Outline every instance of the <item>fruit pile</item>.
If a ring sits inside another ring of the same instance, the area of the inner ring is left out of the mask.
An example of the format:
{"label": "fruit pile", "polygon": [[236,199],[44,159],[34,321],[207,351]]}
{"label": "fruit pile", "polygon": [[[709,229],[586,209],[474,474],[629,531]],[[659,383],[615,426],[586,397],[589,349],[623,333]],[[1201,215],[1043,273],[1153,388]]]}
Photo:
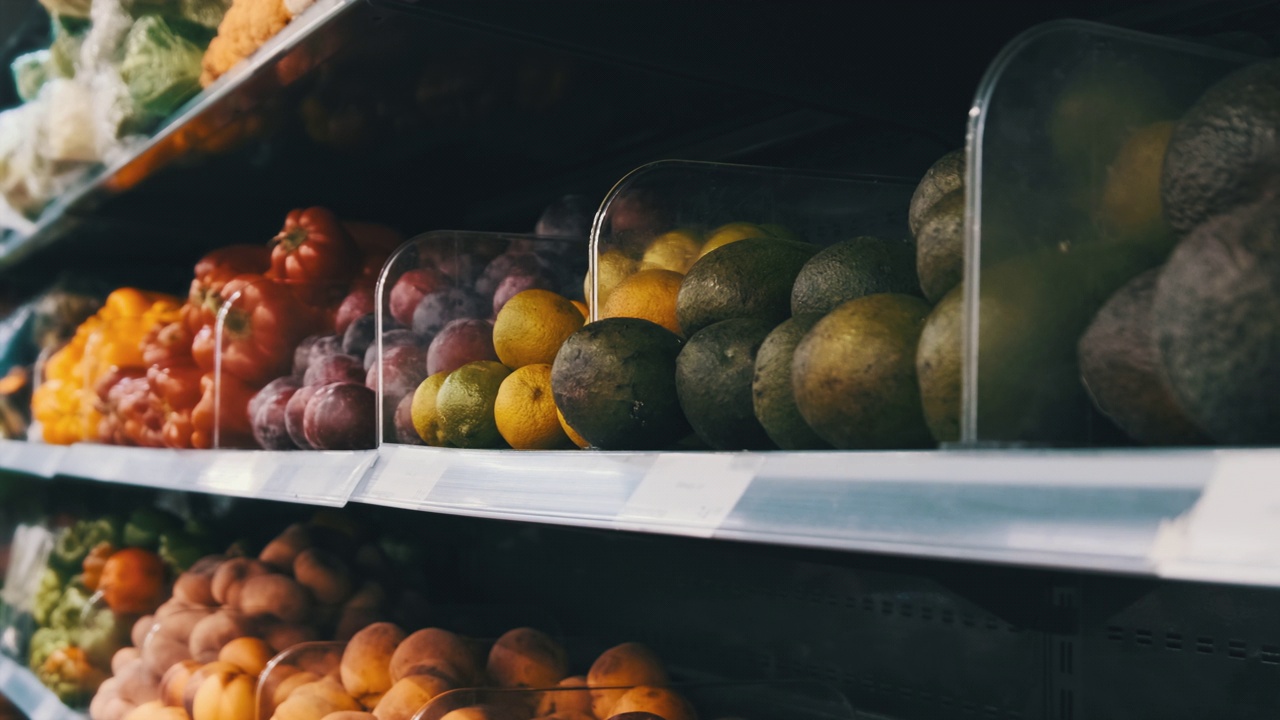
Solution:
{"label": "fruit pile", "polygon": [[[341,222],[327,209],[313,208],[290,212],[280,233],[267,245],[234,245],[214,251],[197,262],[187,300],[129,289],[115,291],[98,314],[83,324],[74,340],[51,358],[32,402],[45,442],[64,444],[84,440],[137,446],[183,448],[235,447],[348,449],[374,447],[374,391],[365,384],[365,372],[347,374],[336,362],[322,363],[309,375],[307,362],[299,368],[298,383],[315,387],[315,412],[301,413],[294,433],[287,430],[277,390],[290,384],[276,382],[267,393],[258,390],[295,367],[295,349],[320,332],[344,332],[359,319],[362,328],[372,328],[374,286],[384,262],[401,241],[399,234],[383,226]],[[221,338],[216,327],[220,313],[224,316]]]}
{"label": "fruit pile", "polygon": [[[704,235],[695,227],[676,228],[653,236],[634,257],[615,248],[601,253],[598,264],[598,319],[566,340],[551,371],[554,400],[568,425],[590,444],[605,449],[658,449],[677,446],[730,450],[923,447],[934,442],[925,417],[916,370],[917,345],[931,306],[922,296],[918,261],[934,295],[946,293],[945,281],[933,277],[939,262],[905,240],[863,236],[822,248],[800,240],[795,230],[777,225],[733,222]],[[916,195],[946,195],[927,177]],[[927,202],[913,204],[912,219]]]}
{"label": "fruit pile", "polygon": [[315,522],[290,526],[253,558],[242,556],[234,545],[226,554],[202,557],[173,582],[172,597],[135,621],[131,634],[132,645],[118,650],[111,659],[112,677],[101,684],[90,706],[92,720],[187,717],[196,720],[235,720],[253,716],[258,676],[276,653],[306,641],[347,637],[384,616],[389,606],[387,594],[388,561],[375,543],[361,543],[356,529]]}

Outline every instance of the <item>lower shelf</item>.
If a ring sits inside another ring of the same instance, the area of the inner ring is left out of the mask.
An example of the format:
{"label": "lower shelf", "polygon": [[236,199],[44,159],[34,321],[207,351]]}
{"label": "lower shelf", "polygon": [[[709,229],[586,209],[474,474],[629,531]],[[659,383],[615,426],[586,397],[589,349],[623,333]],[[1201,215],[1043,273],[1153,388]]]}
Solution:
{"label": "lower shelf", "polygon": [[1280,525],[1276,519],[1280,449],[1246,450],[966,451],[709,453],[533,452],[446,449],[388,445],[377,450],[346,452],[180,451],[86,445],[64,448],[0,441],[0,467],[44,477],[59,475],[167,489],[335,506],[355,502],[469,516],[942,559],[1099,571],[1280,587]]}
{"label": "lower shelf", "polygon": [[26,668],[8,656],[0,656],[0,694],[7,698],[31,720],[85,720],[85,716],[67,707]]}

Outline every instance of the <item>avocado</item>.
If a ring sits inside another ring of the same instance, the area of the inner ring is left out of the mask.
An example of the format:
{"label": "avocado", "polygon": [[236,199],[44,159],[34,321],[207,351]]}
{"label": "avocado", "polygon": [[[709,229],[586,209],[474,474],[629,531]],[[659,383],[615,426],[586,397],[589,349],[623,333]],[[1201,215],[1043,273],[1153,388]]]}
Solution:
{"label": "avocado", "polygon": [[964,190],[960,189],[947,194],[938,200],[924,216],[916,236],[916,271],[919,278],[919,286],[926,298],[935,303],[963,280],[964,270],[965,217],[965,203]]}
{"label": "avocado", "polygon": [[816,245],[788,240],[748,238],[721,247],[700,258],[689,270],[681,284],[677,297],[677,319],[687,338],[707,326],[725,319],[744,317],[754,317],[768,322],[771,327],[790,317],[790,299],[793,282],[803,266],[819,249]]}
{"label": "avocado", "polygon": [[916,369],[925,420],[934,439],[940,443],[959,442],[960,436],[962,382],[962,341],[964,329],[963,301],[964,285],[958,285],[943,297],[925,320],[915,357]]}
{"label": "avocado", "polygon": [[552,367],[552,388],[554,400],[566,422],[591,444],[602,449],[635,450],[663,449],[678,440],[691,429],[681,412],[675,386],[676,358],[682,347],[680,338],[655,323],[635,318],[611,318],[587,324],[568,338],[559,349]]}
{"label": "avocado", "polygon": [[821,319],[800,342],[793,357],[792,379],[797,407],[808,425],[823,439],[841,449],[913,448],[931,445],[931,437],[923,416],[915,369],[917,343],[930,307],[923,299],[903,294],[875,294],[846,302]]}
{"label": "avocado", "polygon": [[753,412],[752,383],[757,351],[774,326],[770,323],[756,318],[734,318],[709,325],[688,338],[676,361],[676,386],[681,408],[696,434],[710,446],[718,450],[758,450],[776,448]]}
{"label": "avocado", "polygon": [[795,279],[791,293],[791,314],[808,313],[825,314],[843,302],[871,294],[896,292],[915,295],[920,290],[915,268],[915,249],[910,242],[872,237],[859,237],[835,244],[818,252],[804,265]]}
{"label": "avocado", "polygon": [[909,205],[908,223],[910,232],[917,237],[925,216],[940,199],[955,191],[963,191],[966,172],[966,150],[962,148],[951,151],[943,156],[928,169],[914,192]]}
{"label": "avocado", "polygon": [[823,316],[817,312],[796,315],[774,328],[765,339],[757,352],[752,385],[754,412],[767,434],[783,450],[830,449],[830,444],[820,438],[805,422],[796,405],[792,382],[792,362],[796,345]]}
{"label": "avocado", "polygon": [[1151,269],[1139,275],[1120,288],[1100,310],[1079,341],[1078,349],[1081,379],[1096,407],[1136,441],[1151,445],[1203,443],[1207,438],[1189,419],[1177,402],[1166,378],[1152,333],[1151,315],[1159,269]]}
{"label": "avocado", "polygon": [[1280,182],[1273,182],[1256,203],[1240,206],[1201,225],[1179,243],[1158,277],[1150,318],[1165,373],[1177,399],[1196,425],[1218,442],[1233,444],[1274,444],[1280,440],[1280,299]]}
{"label": "avocado", "polygon": [[1182,237],[1212,217],[1256,198],[1266,177],[1275,167],[1275,155],[1280,148],[1280,59],[1248,66],[1229,74],[1208,89],[1175,125],[1164,160],[1161,191],[1164,216],[1174,232]]}

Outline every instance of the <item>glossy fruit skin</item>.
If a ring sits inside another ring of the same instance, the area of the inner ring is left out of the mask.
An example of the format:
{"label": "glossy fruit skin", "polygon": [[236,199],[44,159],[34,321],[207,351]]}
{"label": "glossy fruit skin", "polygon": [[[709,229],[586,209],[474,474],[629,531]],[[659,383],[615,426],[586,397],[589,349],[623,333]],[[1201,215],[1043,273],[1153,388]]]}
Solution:
{"label": "glossy fruit skin", "polygon": [[230,303],[225,312],[221,350],[221,370],[247,383],[259,386],[288,372],[291,366],[295,347],[323,321],[322,315],[303,304],[287,285],[256,275],[241,275],[228,282],[223,289],[224,302]]}
{"label": "glossy fruit skin", "polygon": [[264,273],[269,269],[271,262],[271,251],[267,246],[241,244],[217,249],[204,256],[196,263],[187,301],[183,309],[183,320],[192,335],[199,332],[200,328],[214,323],[222,302],[221,291],[227,282],[239,275]]}
{"label": "glossy fruit skin", "polygon": [[256,392],[255,388],[232,376],[224,374],[219,383],[211,373],[201,377],[202,397],[192,412],[192,445],[197,448],[206,449],[215,447],[226,448],[252,448],[258,446],[254,439],[248,411],[249,404]]}
{"label": "glossy fruit skin", "polygon": [[331,211],[318,207],[291,210],[280,233],[272,240],[270,277],[296,285],[338,285],[351,281],[360,264],[359,251],[354,241]]}

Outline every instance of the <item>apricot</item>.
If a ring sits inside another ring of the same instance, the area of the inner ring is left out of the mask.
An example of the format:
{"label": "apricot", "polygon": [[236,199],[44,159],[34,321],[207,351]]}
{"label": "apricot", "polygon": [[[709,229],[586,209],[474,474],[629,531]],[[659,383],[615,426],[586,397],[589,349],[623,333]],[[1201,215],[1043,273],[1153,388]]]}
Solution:
{"label": "apricot", "polygon": [[425,705],[436,696],[453,689],[454,685],[442,678],[432,675],[414,675],[399,680],[382,696],[371,712],[380,720],[410,720]]}
{"label": "apricot", "polygon": [[629,642],[614,647],[601,654],[592,665],[587,677],[591,689],[593,714],[598,718],[608,718],[612,716],[614,706],[630,687],[643,685],[658,686],[667,684],[669,680],[666,670],[656,655],[647,647],[639,643]]}
{"label": "apricot", "polygon": [[410,675],[434,673],[442,676],[459,686],[475,685],[481,676],[481,663],[471,644],[467,639],[445,630],[437,628],[426,628],[410,635],[402,641],[391,658],[390,667],[391,680],[397,681]]}
{"label": "apricot", "polygon": [[516,628],[502,635],[493,645],[488,656],[487,669],[489,676],[499,687],[544,688],[553,686],[568,674],[568,664],[565,649],[549,636],[533,628]]}
{"label": "apricot", "polygon": [[364,704],[363,697],[387,692],[393,684],[390,674],[391,659],[397,647],[405,638],[405,633],[399,626],[388,622],[379,622],[368,626],[353,635],[348,643],[342,656],[340,672],[342,682],[349,692]]}

